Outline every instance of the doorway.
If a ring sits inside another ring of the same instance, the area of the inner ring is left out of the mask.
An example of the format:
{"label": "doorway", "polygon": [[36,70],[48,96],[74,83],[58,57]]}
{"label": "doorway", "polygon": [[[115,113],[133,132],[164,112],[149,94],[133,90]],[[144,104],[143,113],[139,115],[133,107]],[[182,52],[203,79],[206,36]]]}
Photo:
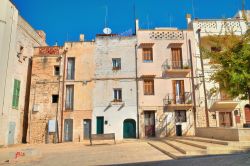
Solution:
{"label": "doorway", "polygon": [[125,121],[124,119],[123,128],[123,138],[136,138],[136,124],[135,120],[131,119],[126,119]]}
{"label": "doorway", "polygon": [[219,127],[232,127],[233,126],[232,119],[232,113],[230,112],[219,112]]}
{"label": "doorway", "polygon": [[83,122],[83,135],[85,140],[86,140],[90,139],[91,131],[91,119],[84,119]]}
{"label": "doorway", "polygon": [[64,122],[64,140],[65,142],[69,142],[73,141],[73,119],[65,119]]}
{"label": "doorway", "polygon": [[8,141],[8,145],[11,145],[15,143],[14,141],[15,137],[15,129],[16,125],[15,122],[9,122],[9,126]]}
{"label": "doorway", "polygon": [[148,137],[155,137],[155,112],[153,111],[147,111],[145,112],[144,113],[145,132],[145,136]]}
{"label": "doorway", "polygon": [[99,134],[104,134],[104,117],[103,116],[101,117],[97,117],[97,128],[95,129],[97,129],[96,133]]}

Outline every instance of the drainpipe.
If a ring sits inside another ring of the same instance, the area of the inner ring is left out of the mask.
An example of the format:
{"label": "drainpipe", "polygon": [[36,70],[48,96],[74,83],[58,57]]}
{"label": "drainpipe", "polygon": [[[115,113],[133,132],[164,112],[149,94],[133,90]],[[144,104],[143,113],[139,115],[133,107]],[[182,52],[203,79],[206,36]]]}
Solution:
{"label": "drainpipe", "polygon": [[196,110],[197,112],[196,107],[196,102],[195,87],[194,76],[193,65],[192,50],[191,40],[189,38],[188,42],[189,48],[190,61],[191,65],[191,75],[192,87],[192,91],[193,105],[194,103],[193,107],[194,121],[194,126],[196,130]]}
{"label": "drainpipe", "polygon": [[202,71],[202,75],[203,87],[204,91],[205,107],[206,122],[206,126],[208,127],[210,126],[209,124],[208,109],[207,99],[206,84],[205,80],[204,67],[203,58],[201,48],[201,36],[200,32],[201,34],[201,29],[199,29],[197,30],[198,36],[199,47],[200,55],[201,67]]}
{"label": "drainpipe", "polygon": [[[54,141],[55,144],[59,142],[59,138],[58,125],[58,119],[59,105],[59,101],[57,105],[56,118],[56,129]],[[62,56],[61,54],[58,58],[60,58],[59,66],[59,70],[58,83],[58,97],[60,93],[60,84],[61,70]]]}
{"label": "drainpipe", "polygon": [[139,124],[140,126],[139,119],[139,91],[138,86],[139,88],[138,81],[138,67],[137,60],[138,62],[137,53],[137,43],[135,46],[135,62],[136,78],[136,99],[137,115],[137,139],[141,138],[140,137],[139,132]]}
{"label": "drainpipe", "polygon": [[64,50],[64,54],[63,52],[64,58],[64,60],[63,67],[64,65],[63,69],[62,84],[62,90],[61,105],[61,130],[60,135],[61,133],[60,141],[62,144],[63,130],[63,120],[64,104],[64,95],[65,83],[65,79],[66,69],[65,71],[66,65],[66,61],[67,55],[66,57],[67,50]]}

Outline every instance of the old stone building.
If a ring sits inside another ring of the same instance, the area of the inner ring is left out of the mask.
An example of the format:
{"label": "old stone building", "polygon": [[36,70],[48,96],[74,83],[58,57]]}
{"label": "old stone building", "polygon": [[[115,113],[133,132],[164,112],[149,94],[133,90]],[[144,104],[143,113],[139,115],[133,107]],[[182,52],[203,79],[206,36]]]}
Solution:
{"label": "old stone building", "polygon": [[195,69],[196,64],[194,60],[194,53],[191,51],[194,50],[194,37],[192,31],[184,30],[179,30],[175,28],[157,28],[148,30],[140,29],[139,27],[139,23],[137,20],[137,33],[138,45],[137,54],[139,94],[140,136],[141,138],[148,137],[162,137],[180,135],[194,135],[195,124],[194,121],[194,114],[195,114],[192,89],[192,65]]}
{"label": "old stone building", "polygon": [[2,0],[0,3],[0,76],[0,123],[0,145],[7,145],[19,143],[26,141],[26,123],[28,103],[30,74],[31,66],[31,61],[33,54],[33,47],[42,46],[46,45],[45,40],[45,35],[42,31],[36,32],[20,15],[19,17],[18,11],[14,5],[8,0]]}
{"label": "old stone building", "polygon": [[77,42],[69,42],[65,43],[64,47],[42,47],[36,48],[35,54],[33,59],[32,80],[31,86],[30,105],[29,112],[30,110],[28,137],[30,143],[48,143],[55,142],[81,141],[89,138],[91,128],[92,108],[92,94],[93,84],[92,79],[94,70],[93,66],[94,42],[85,42],[81,34],[81,41]]}
{"label": "old stone building", "polygon": [[134,36],[123,37],[116,35],[97,35],[96,40],[96,46],[94,59],[95,65],[96,63],[94,76],[95,86],[93,93],[93,104],[92,127],[92,133],[95,134],[111,133],[115,133],[116,139],[131,138],[136,138],[137,129],[137,99],[136,76],[136,65],[135,60],[136,46],[136,37]]}
{"label": "old stone building", "polygon": [[[197,101],[199,109],[205,111],[199,111],[197,116],[198,122],[198,127],[203,127],[197,129],[197,133],[203,134],[210,133],[213,138],[216,134],[218,139],[226,139],[226,137],[233,137],[232,132],[233,130],[230,131],[230,128],[242,128],[247,119],[250,119],[250,117],[245,117],[244,106],[247,102],[238,98],[232,98],[224,92],[220,90],[219,84],[215,82],[210,80],[211,75],[216,71],[212,68],[212,64],[209,59],[205,57],[201,58],[201,54],[200,46],[205,47],[213,51],[219,51],[219,49],[212,45],[205,44],[208,36],[218,36],[229,35],[233,33],[235,35],[244,35],[248,28],[247,25],[246,20],[243,19],[242,12],[240,11],[237,17],[229,19],[199,19],[191,20],[191,16],[187,14],[187,20],[189,29],[193,31],[195,38],[196,43],[195,45],[196,49],[195,50],[197,65],[196,73],[201,79],[204,74],[204,80],[201,80],[196,92],[199,96],[200,101],[201,102]],[[209,131],[205,127],[218,127],[216,128],[210,128]],[[207,109],[207,115],[205,114]],[[208,117],[205,120],[204,117]],[[222,135],[217,133],[223,133]]]}

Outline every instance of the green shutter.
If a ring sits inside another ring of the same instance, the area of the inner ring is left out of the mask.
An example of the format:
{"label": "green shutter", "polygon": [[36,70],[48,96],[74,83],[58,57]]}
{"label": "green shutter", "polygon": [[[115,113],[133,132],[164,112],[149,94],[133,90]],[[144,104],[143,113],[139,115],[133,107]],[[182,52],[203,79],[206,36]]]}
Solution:
{"label": "green shutter", "polygon": [[19,100],[20,88],[20,84],[21,82],[20,81],[15,79],[14,82],[13,96],[12,101],[12,107],[16,109],[18,108]]}

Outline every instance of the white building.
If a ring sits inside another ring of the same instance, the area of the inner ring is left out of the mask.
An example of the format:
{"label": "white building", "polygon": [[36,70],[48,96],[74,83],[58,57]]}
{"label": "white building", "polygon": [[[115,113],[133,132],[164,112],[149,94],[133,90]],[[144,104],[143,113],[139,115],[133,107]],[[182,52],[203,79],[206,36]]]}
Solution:
{"label": "white building", "polygon": [[100,35],[96,37],[96,48],[94,57],[95,67],[95,75],[94,73],[95,86],[93,92],[93,104],[92,127],[92,134],[115,133],[116,139],[131,138],[136,138],[137,132],[137,103],[136,72],[135,53],[136,37],[122,37],[114,35]]}
{"label": "white building", "polygon": [[[201,119],[200,120],[197,127],[206,127],[205,120],[198,117],[205,117],[206,112],[205,105],[205,95],[202,76],[203,76],[202,69],[199,42],[199,34],[201,39],[207,36],[232,34],[238,35],[242,35],[246,33],[248,27],[246,22],[243,18],[241,12],[239,12],[239,16],[234,18],[222,19],[197,19],[191,20],[191,16],[187,14],[187,20],[189,29],[193,30],[195,36],[196,44],[196,59],[197,64],[196,69],[196,76],[199,77],[196,82],[198,88],[196,93],[199,97],[197,99],[197,103],[200,111],[197,112],[197,119]],[[209,127],[242,127],[242,124],[245,123],[245,119],[243,111],[243,108],[246,101],[241,101],[238,99],[234,99],[225,97],[219,90],[215,94],[210,94],[211,89],[219,89],[219,84],[210,80],[210,76],[216,71],[210,67],[212,67],[209,59],[203,59],[203,62],[206,92],[209,123]]]}
{"label": "white building", "polygon": [[[38,33],[20,16],[18,15],[18,11],[14,5],[8,0],[1,0],[0,3],[0,145],[6,145],[10,144],[21,143],[23,138],[23,126],[27,125],[24,124],[25,114],[28,107],[28,102],[27,98],[29,95],[29,81],[27,81],[30,77],[31,58],[33,55],[33,47],[39,46],[46,45],[44,38],[40,37]],[[40,35],[46,35],[40,31]]]}

